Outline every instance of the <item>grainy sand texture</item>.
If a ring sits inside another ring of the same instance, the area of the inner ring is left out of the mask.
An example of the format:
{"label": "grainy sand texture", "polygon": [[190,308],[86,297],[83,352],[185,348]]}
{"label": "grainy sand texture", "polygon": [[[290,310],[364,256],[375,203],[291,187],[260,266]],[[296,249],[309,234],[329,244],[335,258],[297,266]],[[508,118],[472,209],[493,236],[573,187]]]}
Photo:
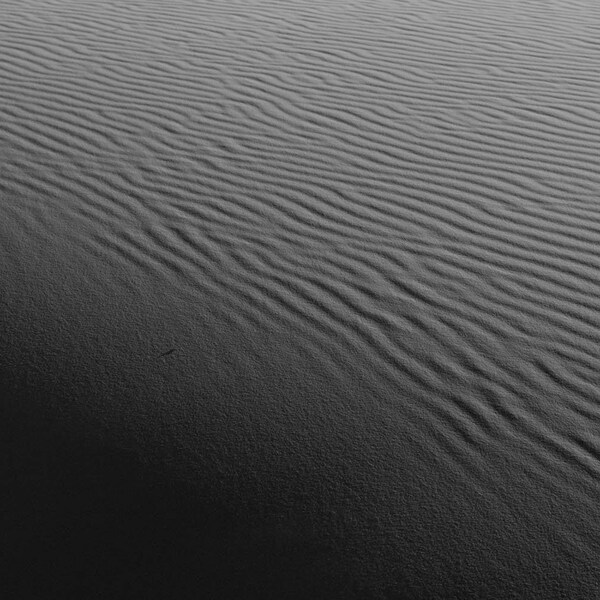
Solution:
{"label": "grainy sand texture", "polygon": [[4,0],[0,1],[0,503],[0,595],[10,600],[475,600],[600,598],[600,3],[595,0]]}

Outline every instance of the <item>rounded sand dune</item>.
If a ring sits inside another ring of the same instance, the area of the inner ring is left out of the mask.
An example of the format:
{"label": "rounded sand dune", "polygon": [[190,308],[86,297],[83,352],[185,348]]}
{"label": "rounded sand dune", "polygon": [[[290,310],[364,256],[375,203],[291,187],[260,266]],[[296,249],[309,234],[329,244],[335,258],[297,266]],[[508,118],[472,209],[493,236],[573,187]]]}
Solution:
{"label": "rounded sand dune", "polygon": [[172,0],[105,2],[58,0],[4,0],[0,13],[0,351],[3,575],[0,586],[7,598],[272,600],[589,599],[600,597],[600,206],[600,8],[594,1],[348,0]]}

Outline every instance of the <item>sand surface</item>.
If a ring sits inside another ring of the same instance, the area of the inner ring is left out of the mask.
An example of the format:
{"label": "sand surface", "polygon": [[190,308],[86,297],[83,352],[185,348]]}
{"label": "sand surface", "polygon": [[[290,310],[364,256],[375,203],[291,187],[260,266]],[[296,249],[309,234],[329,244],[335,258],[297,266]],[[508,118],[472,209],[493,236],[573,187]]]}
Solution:
{"label": "sand surface", "polygon": [[600,4],[595,0],[2,0],[0,7],[0,318],[1,588],[6,599],[330,600],[600,599]]}

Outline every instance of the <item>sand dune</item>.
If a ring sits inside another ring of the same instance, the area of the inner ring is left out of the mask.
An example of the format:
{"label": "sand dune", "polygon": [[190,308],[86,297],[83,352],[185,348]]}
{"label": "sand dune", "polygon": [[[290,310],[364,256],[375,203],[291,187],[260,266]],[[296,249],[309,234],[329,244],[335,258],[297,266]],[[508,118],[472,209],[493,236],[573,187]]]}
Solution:
{"label": "sand dune", "polygon": [[7,0],[0,11],[0,299],[3,478],[9,491],[2,501],[7,589],[11,598],[246,598],[269,599],[600,598],[600,6],[591,0],[539,2],[531,0],[212,1],[198,0],[101,2],[58,0]]}

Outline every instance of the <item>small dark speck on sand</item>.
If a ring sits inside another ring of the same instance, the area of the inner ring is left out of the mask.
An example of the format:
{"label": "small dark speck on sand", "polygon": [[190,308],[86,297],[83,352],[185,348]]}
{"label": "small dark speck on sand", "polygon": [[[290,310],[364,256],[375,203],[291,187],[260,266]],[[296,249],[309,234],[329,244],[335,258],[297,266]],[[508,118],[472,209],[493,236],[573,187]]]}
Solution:
{"label": "small dark speck on sand", "polygon": [[172,348],[162,353],[157,357],[160,358],[170,355],[174,352],[175,352],[175,348]]}

